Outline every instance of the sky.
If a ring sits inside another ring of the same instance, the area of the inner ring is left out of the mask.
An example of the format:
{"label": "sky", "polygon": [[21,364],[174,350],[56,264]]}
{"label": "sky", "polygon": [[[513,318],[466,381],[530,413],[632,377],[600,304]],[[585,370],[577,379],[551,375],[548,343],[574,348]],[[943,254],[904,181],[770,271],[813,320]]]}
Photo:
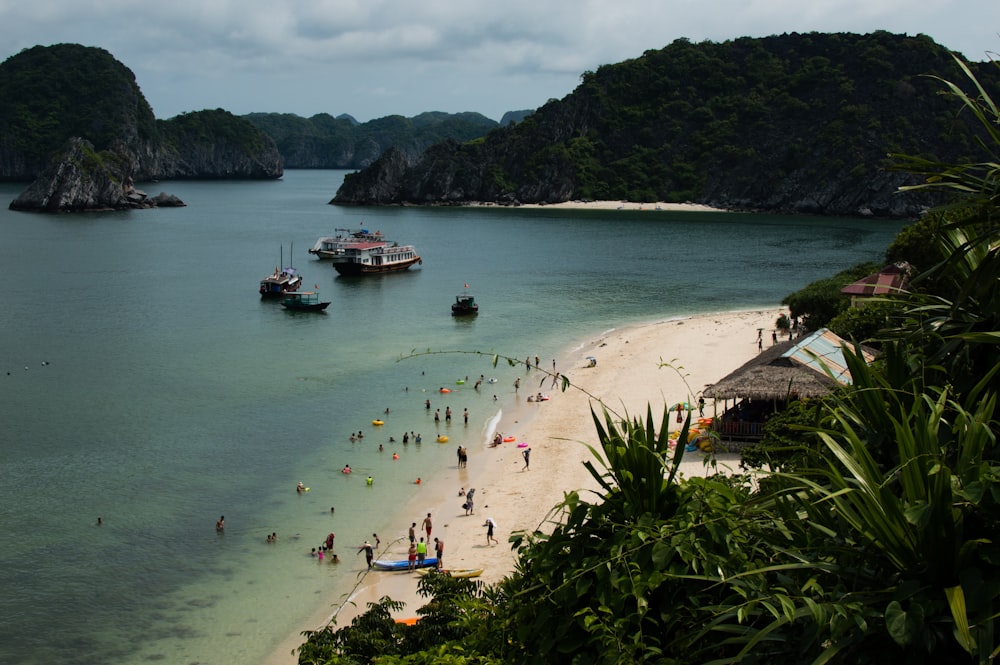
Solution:
{"label": "sky", "polygon": [[362,122],[394,114],[410,117],[426,111],[476,112],[498,121],[506,111],[532,109],[573,92],[584,72],[636,57],[680,39],[720,42],[745,36],[758,37],[794,32],[869,32],[880,30],[909,35],[923,34],[977,62],[1000,54],[1000,0],[603,0],[145,0],[0,0],[0,61],[36,45],[75,43],[103,48],[132,70],[156,117],[166,119],[185,112],[221,108],[239,115],[254,112],[280,112],[308,117],[318,113],[348,114]]}

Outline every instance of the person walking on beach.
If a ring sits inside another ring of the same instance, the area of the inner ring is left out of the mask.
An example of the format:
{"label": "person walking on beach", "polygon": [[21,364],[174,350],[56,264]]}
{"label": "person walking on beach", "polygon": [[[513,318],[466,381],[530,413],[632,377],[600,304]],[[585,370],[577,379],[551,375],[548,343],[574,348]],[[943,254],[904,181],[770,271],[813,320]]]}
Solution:
{"label": "person walking on beach", "polygon": [[524,466],[522,470],[523,471],[529,470],[530,463],[530,459],[531,447],[522,450],[522,456],[525,462]]}
{"label": "person walking on beach", "polygon": [[494,531],[496,527],[495,521],[489,516],[484,524],[487,528],[487,545],[496,544],[500,542],[494,538]]}
{"label": "person walking on beach", "polygon": [[698,403],[699,417],[704,417],[705,398],[702,394],[698,399]]}
{"label": "person walking on beach", "polygon": [[365,552],[367,566],[369,570],[373,567],[373,558],[374,554],[373,549],[370,543],[366,540],[362,546],[358,549],[358,553]]}
{"label": "person walking on beach", "polygon": [[520,383],[520,379],[518,378],[516,378],[514,384],[515,392],[517,392],[519,388]]}
{"label": "person walking on beach", "polygon": [[434,537],[435,548],[435,552],[437,560],[437,566],[440,568],[443,564],[444,541]]}
{"label": "person walking on beach", "polygon": [[422,536],[416,545],[417,567],[423,567],[426,558],[427,550],[427,545]]}
{"label": "person walking on beach", "polygon": [[416,524],[414,521],[409,529],[409,540],[411,544],[415,543],[416,539],[415,532]]}
{"label": "person walking on beach", "polygon": [[431,536],[432,528],[432,523],[431,514],[432,513],[428,512],[426,517],[422,522],[422,527],[426,532],[428,540]]}

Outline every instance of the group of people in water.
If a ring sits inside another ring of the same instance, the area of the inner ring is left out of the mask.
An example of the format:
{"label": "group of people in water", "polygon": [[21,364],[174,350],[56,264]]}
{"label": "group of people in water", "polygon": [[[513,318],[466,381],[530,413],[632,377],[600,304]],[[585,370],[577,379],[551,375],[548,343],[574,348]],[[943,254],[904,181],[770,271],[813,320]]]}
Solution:
{"label": "group of people in water", "polygon": [[[407,561],[411,569],[422,565],[431,542],[432,522],[428,512],[420,527],[427,535],[416,538],[416,523],[412,523],[409,533],[410,542]],[[317,547],[312,547],[309,556],[332,563],[340,563],[340,558],[334,550],[335,534],[331,531]],[[358,548],[357,554],[364,552],[368,568],[372,569],[376,552],[380,542],[378,535],[373,533],[374,546],[368,539]],[[458,492],[463,501],[462,507],[467,515],[474,514],[474,488],[467,491],[463,488]],[[444,542],[441,538],[433,538],[438,569],[442,566]],[[423,442],[421,434],[410,431],[402,434],[402,444]],[[468,455],[465,446],[457,446],[458,468],[467,467]],[[487,544],[496,543],[493,533],[495,525],[491,517],[484,524],[487,529]],[[363,429],[349,435],[350,442],[364,441]],[[220,535],[225,529],[225,517],[221,515],[215,525]],[[505,439],[498,431],[492,440],[491,447],[500,445]],[[528,397],[529,402],[547,400],[548,396],[540,393]],[[277,542],[277,532],[265,535],[265,543],[272,544]],[[296,493],[303,494],[310,490],[303,482],[297,482]],[[530,449],[521,452],[525,463],[524,470],[528,469]],[[453,416],[450,405],[445,407],[445,421],[450,422]],[[347,476],[354,471],[348,463],[340,471]],[[466,407],[463,411],[463,421],[468,424],[469,412]],[[475,385],[477,391],[486,378],[481,375]],[[434,422],[440,422],[440,410],[434,410]],[[425,402],[425,409],[428,413],[432,406],[429,398]],[[369,475],[366,483],[373,486],[373,477]],[[399,453],[393,452],[393,460],[399,460]],[[535,355],[534,366],[538,368],[539,358]],[[516,380],[514,386],[516,392],[521,381]],[[530,358],[525,361],[527,367],[531,367]],[[488,383],[496,383],[496,378],[490,378]],[[442,387],[442,394],[451,391]],[[397,439],[390,437],[389,442],[394,443]],[[554,382],[558,380],[558,374],[554,374]],[[422,479],[418,478],[415,482],[420,485]],[[329,513],[334,514],[335,510],[332,506]],[[385,448],[380,443],[379,452]],[[104,521],[98,517],[98,525]],[[390,413],[388,407],[384,413]],[[447,440],[447,436],[440,439]]]}

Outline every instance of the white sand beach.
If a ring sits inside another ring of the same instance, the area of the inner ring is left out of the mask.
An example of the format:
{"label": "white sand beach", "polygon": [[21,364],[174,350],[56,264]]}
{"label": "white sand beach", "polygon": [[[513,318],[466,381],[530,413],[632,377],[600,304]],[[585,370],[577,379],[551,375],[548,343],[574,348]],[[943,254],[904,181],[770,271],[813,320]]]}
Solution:
{"label": "white sand beach", "polygon": [[[596,483],[582,463],[593,457],[584,444],[598,445],[590,408],[600,411],[602,402],[618,414],[644,417],[648,403],[658,422],[665,408],[678,402],[696,403],[698,393],[707,385],[717,381],[758,353],[757,332],[763,327],[765,344],[770,344],[770,333],[782,310],[777,306],[768,309],[704,315],[631,326],[589,338],[556,360],[556,370],[567,375],[573,386],[564,392],[551,386],[551,362],[524,373],[516,406],[506,411],[497,429],[517,441],[469,452],[468,469],[448,468],[426,482],[434,493],[433,536],[445,541],[444,566],[452,569],[485,568],[482,580],[495,583],[513,570],[515,557],[507,540],[513,531],[537,529],[567,491],[595,489]],[[370,603],[388,595],[407,604],[398,617],[412,617],[424,601],[416,595],[417,574],[373,571],[363,575],[353,598],[337,614],[337,625],[346,625]],[[401,516],[404,532],[384,539],[378,558],[405,559],[408,543],[404,528],[424,515]],[[268,665],[288,665],[297,662],[290,652],[304,640],[295,634],[267,661]],[[681,471],[687,477],[706,474],[705,455],[697,451],[686,456]],[[466,516],[458,489],[476,487],[474,515]],[[496,520],[498,545],[487,545],[485,518]],[[716,456],[720,468],[736,468],[737,455],[723,453]],[[526,469],[519,441],[530,446],[530,469]],[[542,391],[550,397],[547,401],[528,403],[527,397]],[[320,627],[331,618],[329,611],[304,629]],[[706,405],[706,415],[713,413],[710,399]],[[588,367],[591,356],[597,359],[596,367]]]}
{"label": "white sand beach", "polygon": [[[690,202],[680,203],[652,202],[613,201],[607,200],[575,200],[557,203],[519,204],[518,209],[548,208],[554,209],[585,210],[589,209],[596,210],[663,211],[710,212],[728,212],[724,209]],[[471,206],[503,207],[493,203],[475,203]]]}

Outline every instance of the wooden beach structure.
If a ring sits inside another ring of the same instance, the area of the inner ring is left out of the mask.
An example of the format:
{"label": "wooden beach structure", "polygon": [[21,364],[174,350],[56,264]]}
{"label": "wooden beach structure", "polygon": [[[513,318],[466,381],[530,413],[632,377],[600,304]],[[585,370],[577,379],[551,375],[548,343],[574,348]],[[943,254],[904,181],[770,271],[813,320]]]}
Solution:
{"label": "wooden beach structure", "polygon": [[887,266],[878,272],[867,276],[841,289],[841,293],[851,297],[851,307],[857,307],[863,305],[865,301],[874,298],[901,294],[907,288],[912,268],[908,262],[900,262]]}
{"label": "wooden beach structure", "polygon": [[[795,400],[826,395],[838,387],[851,383],[851,378],[844,359],[843,348],[848,343],[828,329],[822,328],[800,339],[781,342],[763,350],[755,357],[703,391],[704,396],[714,399],[718,410],[711,426],[723,445],[731,448],[762,439],[764,424],[771,415],[784,409],[788,403]],[[871,362],[875,356],[873,349],[862,347],[862,353],[866,362]]]}

